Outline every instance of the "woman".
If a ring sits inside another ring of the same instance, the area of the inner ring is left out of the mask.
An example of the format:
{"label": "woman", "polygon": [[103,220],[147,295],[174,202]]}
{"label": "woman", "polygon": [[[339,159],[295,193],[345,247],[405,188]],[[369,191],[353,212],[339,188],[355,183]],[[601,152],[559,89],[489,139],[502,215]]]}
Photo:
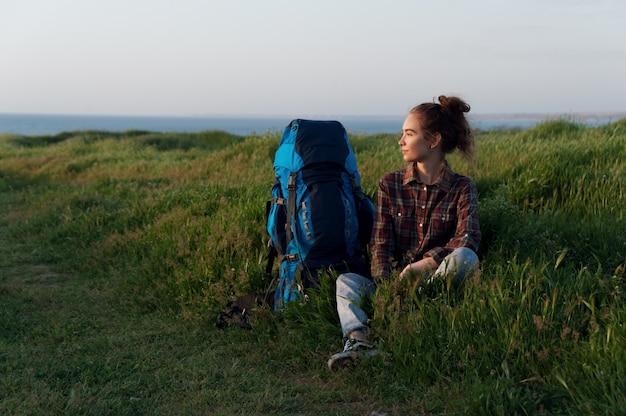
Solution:
{"label": "woman", "polygon": [[[477,211],[478,206],[476,185],[467,177],[456,174],[449,166],[445,156],[457,149],[470,161],[473,154],[473,135],[465,116],[471,107],[458,97],[438,96],[439,103],[423,103],[413,108],[405,119],[399,144],[404,161],[410,164],[406,168],[386,174],[379,180],[375,223],[371,242],[372,262],[372,276],[376,282],[389,279],[393,270],[399,270],[399,280],[425,278],[430,283],[436,278],[451,277],[455,285],[459,285],[467,274],[478,266],[477,252],[480,239]],[[345,340],[344,350],[332,356],[327,365],[332,371],[359,357],[375,355],[378,351],[367,340],[367,316],[360,306],[363,297],[372,295],[375,290],[374,282],[355,273],[346,273],[338,276],[336,293],[337,307]]]}

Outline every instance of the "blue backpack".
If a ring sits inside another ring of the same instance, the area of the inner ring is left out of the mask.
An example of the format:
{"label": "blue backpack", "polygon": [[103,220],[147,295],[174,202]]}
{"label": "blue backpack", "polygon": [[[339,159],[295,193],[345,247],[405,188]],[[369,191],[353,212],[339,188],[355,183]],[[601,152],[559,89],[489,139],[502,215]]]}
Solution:
{"label": "blue backpack", "polygon": [[[336,121],[319,121],[295,119],[285,128],[275,155],[274,168],[276,179],[272,189],[272,198],[267,205],[267,230],[270,236],[270,250],[274,249],[280,257],[279,278],[274,301],[275,309],[279,309],[302,296],[307,288],[313,287],[320,272],[333,271],[338,273],[353,272],[369,277],[370,273],[366,247],[370,240],[374,215],[374,205],[361,189],[356,160],[344,126]],[[267,270],[271,270],[273,260],[271,255]]]}

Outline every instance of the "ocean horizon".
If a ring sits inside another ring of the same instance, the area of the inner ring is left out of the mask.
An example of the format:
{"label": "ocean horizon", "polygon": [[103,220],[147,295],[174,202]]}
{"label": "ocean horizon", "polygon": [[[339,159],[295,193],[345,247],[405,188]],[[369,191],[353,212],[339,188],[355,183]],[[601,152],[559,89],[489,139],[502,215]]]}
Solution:
{"label": "ocean horizon", "polygon": [[[155,116],[84,115],[20,114],[0,113],[0,134],[5,133],[29,136],[34,135],[53,135],[63,132],[85,130],[124,131],[131,130],[144,130],[154,132],[195,132],[213,130],[221,130],[239,136],[280,132],[295,117],[265,116],[195,116],[191,117]],[[606,112],[602,113],[560,113],[477,114],[468,116],[471,127],[483,130],[500,129],[526,129],[544,121],[556,119],[564,119],[592,126],[610,123],[626,117],[626,112]],[[349,133],[360,134],[399,133],[404,117],[384,116],[358,116],[312,117],[302,116],[298,118],[337,120],[343,123]]]}

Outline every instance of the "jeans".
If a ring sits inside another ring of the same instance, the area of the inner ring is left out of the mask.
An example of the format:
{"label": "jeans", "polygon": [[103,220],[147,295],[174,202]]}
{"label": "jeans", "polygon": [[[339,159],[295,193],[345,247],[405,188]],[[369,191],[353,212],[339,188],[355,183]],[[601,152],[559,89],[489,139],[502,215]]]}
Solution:
{"label": "jeans", "polygon": [[433,281],[433,279],[440,276],[443,277],[451,276],[455,285],[460,285],[467,274],[475,270],[479,261],[477,254],[472,250],[466,247],[462,247],[453,250],[448,256],[446,256],[437,269],[434,274],[428,281],[429,283]]}
{"label": "jeans", "polygon": [[336,292],[337,310],[340,320],[343,335],[347,338],[350,333],[356,330],[367,332],[367,324],[368,317],[361,307],[362,300],[373,295],[375,291],[375,285],[373,281],[356,273],[345,273],[339,275],[336,281]]}
{"label": "jeans", "polygon": [[[336,294],[337,310],[340,320],[343,336],[347,338],[350,333],[357,330],[367,333],[367,323],[368,317],[361,307],[362,300],[373,295],[375,291],[375,284],[371,280],[356,273],[345,273],[339,275],[336,282]],[[435,277],[452,275],[455,284],[460,284],[467,273],[474,270],[479,260],[475,252],[468,248],[462,247],[454,250],[445,258],[427,282],[432,282]]]}

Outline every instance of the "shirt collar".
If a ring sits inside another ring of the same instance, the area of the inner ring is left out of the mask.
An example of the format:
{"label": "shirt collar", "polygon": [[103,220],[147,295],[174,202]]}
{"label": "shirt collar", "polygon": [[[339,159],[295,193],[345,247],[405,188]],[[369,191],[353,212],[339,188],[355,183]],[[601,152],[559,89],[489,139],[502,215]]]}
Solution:
{"label": "shirt collar", "polygon": [[[432,186],[436,186],[443,191],[447,192],[451,189],[454,178],[454,172],[451,168],[446,159],[444,167],[440,176]],[[403,185],[407,185],[411,183],[411,182],[415,182],[419,184],[424,184],[419,178],[419,176],[415,170],[415,164],[413,163],[407,167],[403,179]]]}

